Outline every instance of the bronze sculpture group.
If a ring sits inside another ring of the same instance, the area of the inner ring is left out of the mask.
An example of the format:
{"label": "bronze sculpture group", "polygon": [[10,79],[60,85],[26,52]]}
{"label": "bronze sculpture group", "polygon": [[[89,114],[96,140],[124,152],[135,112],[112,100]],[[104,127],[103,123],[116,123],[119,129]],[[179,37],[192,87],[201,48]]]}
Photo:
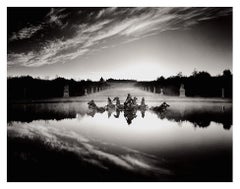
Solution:
{"label": "bronze sculpture group", "polygon": [[[131,124],[133,119],[137,117],[136,113],[137,113],[138,109],[141,113],[142,117],[146,116],[145,115],[145,111],[148,109],[155,111],[159,111],[161,112],[166,111],[167,107],[169,107],[169,105],[165,102],[164,102],[159,106],[157,106],[149,108],[148,107],[145,103],[145,99],[143,96],[140,104],[137,104],[137,97],[134,97],[132,98],[131,94],[128,94],[126,99],[124,103],[122,104],[121,105],[119,97],[115,97],[112,101],[110,97],[108,97],[107,101],[107,105],[103,107],[98,107],[95,102],[96,101],[92,100],[88,102],[88,106],[89,110],[90,110],[89,115],[94,116],[96,112],[97,113],[103,113],[104,111],[108,111],[108,117],[110,117],[113,112],[116,112],[116,114],[114,115],[117,119],[120,115],[120,112],[124,111],[124,117],[125,117],[128,124]],[[115,101],[115,104],[112,102]]]}

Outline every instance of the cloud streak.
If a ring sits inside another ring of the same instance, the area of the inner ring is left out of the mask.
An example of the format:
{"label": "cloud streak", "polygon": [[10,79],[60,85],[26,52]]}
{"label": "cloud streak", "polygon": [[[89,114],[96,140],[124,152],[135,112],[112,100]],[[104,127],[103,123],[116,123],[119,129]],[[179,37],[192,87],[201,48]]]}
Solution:
{"label": "cloud streak", "polygon": [[63,8],[61,9],[51,8],[50,12],[46,15],[45,19],[38,25],[31,25],[23,28],[16,32],[12,32],[14,33],[9,37],[9,41],[12,42],[18,40],[30,39],[31,38],[38,32],[44,29],[49,25],[56,25],[60,27],[61,29],[65,28],[68,24],[67,22],[65,23],[63,23],[62,19],[66,18],[69,14],[70,13],[62,13],[67,9]]}
{"label": "cloud streak", "polygon": [[9,39],[9,41],[20,40],[24,39],[28,39],[30,38],[36,33],[40,30],[44,28],[43,27],[42,25],[37,25],[39,26],[31,26],[23,28],[16,33],[15,31]]}
{"label": "cloud streak", "polygon": [[[52,9],[46,16],[46,21],[42,24],[38,26],[33,26],[28,28],[24,28],[10,37],[9,41],[19,40],[33,37],[36,32],[40,32],[46,24],[59,26],[59,30],[65,29],[68,31],[73,30],[73,35],[70,37],[65,37],[44,41],[43,46],[39,51],[30,50],[32,51],[19,53],[15,52],[10,52],[8,55],[8,66],[20,65],[26,67],[37,67],[49,64],[63,63],[67,63],[78,57],[86,55],[90,52],[94,52],[100,49],[112,47],[114,44],[108,45],[108,40],[121,38],[121,43],[116,45],[127,43],[149,36],[153,36],[165,31],[174,30],[183,30],[188,29],[202,21],[216,18],[221,16],[225,16],[231,14],[231,9],[205,8],[108,8],[93,12],[88,13],[88,21],[77,23],[68,21],[64,23],[62,20],[67,18],[70,13],[65,9]],[[77,15],[82,16],[82,12],[77,11]]]}

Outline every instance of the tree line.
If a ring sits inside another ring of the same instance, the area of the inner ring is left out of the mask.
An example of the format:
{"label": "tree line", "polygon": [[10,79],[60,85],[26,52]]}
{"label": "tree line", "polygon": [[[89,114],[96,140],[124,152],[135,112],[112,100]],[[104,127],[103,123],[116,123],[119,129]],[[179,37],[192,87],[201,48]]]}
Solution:
{"label": "tree line", "polygon": [[7,81],[7,96],[8,100],[34,99],[42,99],[59,97],[63,97],[63,94],[64,86],[68,85],[69,89],[69,96],[80,96],[84,95],[86,91],[85,90],[90,93],[91,88],[102,88],[107,87],[107,85],[106,81],[102,78],[98,81],[85,80],[77,81],[76,81],[72,79],[67,79],[59,77],[55,79],[51,80],[45,80],[37,78],[33,78],[30,76],[23,76],[21,77],[16,77],[8,78]]}
{"label": "tree line", "polygon": [[199,72],[195,70],[190,76],[183,76],[181,72],[176,75],[177,76],[173,76],[166,78],[162,76],[153,81],[141,81],[136,83],[136,86],[141,87],[148,87],[149,90],[153,92],[155,87],[155,93],[160,93],[162,88],[162,90],[164,95],[177,96],[179,96],[179,89],[182,84],[184,85],[185,91],[185,95],[191,97],[220,97],[222,96],[222,92],[224,89],[224,96],[228,98],[232,98],[232,74],[230,70],[224,70],[222,74],[217,76],[211,76],[208,72],[204,71],[199,71]]}

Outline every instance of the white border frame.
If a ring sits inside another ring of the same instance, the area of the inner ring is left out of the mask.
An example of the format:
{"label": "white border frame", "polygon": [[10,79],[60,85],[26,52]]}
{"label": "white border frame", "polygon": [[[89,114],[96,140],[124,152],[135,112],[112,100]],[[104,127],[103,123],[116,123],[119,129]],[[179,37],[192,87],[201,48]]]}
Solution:
{"label": "white border frame", "polygon": [[[180,187],[191,188],[214,187],[223,188],[228,187],[235,188],[240,186],[240,128],[238,124],[240,119],[239,113],[240,103],[240,61],[240,45],[239,47],[240,39],[240,5],[238,0],[61,0],[2,0],[0,6],[0,24],[1,22],[0,37],[1,44],[0,53],[0,84],[1,88],[0,97],[0,105],[1,103],[0,114],[1,115],[0,124],[0,188],[12,188],[19,187],[30,188],[35,187],[39,188],[46,187],[53,187],[64,188],[69,185],[74,188],[79,187],[79,184],[83,187],[91,188],[100,187],[108,188],[117,187],[117,188],[128,187],[128,184],[132,187],[145,188],[150,186],[151,188],[164,187]],[[7,7],[89,7],[87,6],[98,7],[171,7],[233,7],[233,74],[234,78],[233,87],[234,92],[233,99],[233,175],[233,183],[160,183],[87,183],[11,183],[7,183],[7,153],[6,155],[7,147],[7,105],[6,94],[7,88],[6,84],[7,78]]]}

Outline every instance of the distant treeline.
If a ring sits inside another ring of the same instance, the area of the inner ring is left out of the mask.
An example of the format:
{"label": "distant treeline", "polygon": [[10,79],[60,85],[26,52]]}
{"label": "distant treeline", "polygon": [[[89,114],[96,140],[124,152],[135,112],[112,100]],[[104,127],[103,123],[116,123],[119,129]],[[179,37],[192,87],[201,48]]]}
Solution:
{"label": "distant treeline", "polygon": [[124,83],[128,83],[137,82],[137,80],[127,79],[115,79],[111,78],[106,80],[108,82],[115,83],[113,82],[120,83],[118,82]]}
{"label": "distant treeline", "polygon": [[85,80],[77,81],[76,81],[72,79],[70,80],[62,78],[58,78],[51,80],[45,80],[33,78],[29,76],[24,76],[22,77],[16,77],[8,78],[7,83],[7,94],[8,100],[12,100],[33,99],[41,99],[59,97],[63,97],[64,86],[68,85],[69,87],[69,96],[81,96],[85,94],[86,89],[89,93],[93,87],[94,89],[107,87],[107,85],[106,81],[102,78],[98,81]]}
{"label": "distant treeline", "polygon": [[93,92],[97,92],[94,90],[102,89],[110,85],[107,83],[121,82],[123,83],[136,82],[136,86],[144,88],[145,86],[152,92],[155,90],[156,93],[160,93],[162,89],[164,95],[177,96],[179,95],[179,89],[182,83],[184,85],[185,91],[186,96],[193,97],[193,96],[206,97],[222,97],[222,92],[224,89],[224,97],[232,98],[232,74],[230,70],[224,70],[222,75],[216,76],[211,76],[208,72],[202,71],[201,72],[195,71],[189,76],[184,76],[180,73],[175,76],[173,76],[166,78],[162,76],[153,81],[141,81],[122,79],[117,80],[111,78],[105,81],[102,77],[99,81],[84,80],[78,81],[61,78],[59,77],[55,79],[51,80],[46,80],[35,78],[29,76],[15,77],[8,78],[7,83],[7,94],[8,100],[36,99],[42,99],[59,97],[63,97],[64,86],[68,85],[69,89],[69,96],[80,96],[84,95],[87,90],[88,93]]}
{"label": "distant treeline", "polygon": [[189,76],[184,76],[180,73],[175,76],[173,76],[166,78],[162,77],[162,76],[153,81],[143,81],[136,83],[136,86],[143,87],[148,87],[149,90],[153,92],[155,87],[155,93],[160,93],[162,88],[163,90],[163,94],[166,95],[178,96],[179,94],[179,89],[182,83],[184,85],[185,91],[185,95],[191,97],[195,96],[204,97],[221,97],[222,95],[222,90],[224,90],[224,96],[228,98],[232,98],[232,74],[230,70],[224,70],[222,74],[223,75],[215,76],[211,76],[208,72],[202,71],[201,72],[195,71]]}

